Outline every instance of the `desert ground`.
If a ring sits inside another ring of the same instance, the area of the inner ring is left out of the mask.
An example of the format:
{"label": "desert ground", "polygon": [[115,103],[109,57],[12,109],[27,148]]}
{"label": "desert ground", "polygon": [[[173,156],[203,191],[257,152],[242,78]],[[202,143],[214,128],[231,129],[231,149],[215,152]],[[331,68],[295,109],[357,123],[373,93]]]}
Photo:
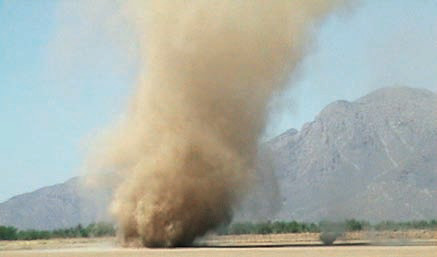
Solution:
{"label": "desert ground", "polygon": [[121,247],[115,238],[81,239],[61,239],[26,241],[0,241],[0,257],[94,257],[107,256],[111,257],[170,256],[269,256],[321,257],[340,256],[365,257],[405,257],[409,256],[430,257],[437,257],[437,231],[399,231],[397,232],[364,232],[348,233],[337,240],[333,246],[324,246],[319,242],[317,233],[287,234],[259,235],[243,235],[219,236],[211,235],[197,241],[193,247],[168,249],[126,248]]}
{"label": "desert ground", "polygon": [[437,252],[437,246],[405,246],[401,247],[397,246],[334,246],[330,247],[294,247],[272,248],[202,248],[164,249],[91,249],[69,250],[44,250],[10,251],[0,252],[0,256],[15,257],[101,257],[105,256],[110,257],[171,256],[212,256],[210,257],[247,256],[278,256],[313,257],[347,256],[356,257],[413,257],[435,257]]}

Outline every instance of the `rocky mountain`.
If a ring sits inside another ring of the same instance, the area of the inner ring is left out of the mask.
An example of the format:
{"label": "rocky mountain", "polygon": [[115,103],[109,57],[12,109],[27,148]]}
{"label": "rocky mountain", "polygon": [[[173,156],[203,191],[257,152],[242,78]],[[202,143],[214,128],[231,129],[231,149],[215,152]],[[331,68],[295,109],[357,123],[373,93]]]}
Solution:
{"label": "rocky mountain", "polygon": [[82,187],[79,178],[73,178],[64,183],[42,188],[33,192],[19,195],[12,198],[0,204],[0,225],[10,225],[22,229],[51,229],[69,227],[75,226],[79,224],[88,224],[97,221],[103,221],[108,220],[106,209],[109,201],[109,193],[99,190],[94,190]]}
{"label": "rocky mountain", "polygon": [[356,218],[374,221],[390,219],[399,220],[437,218],[437,137],[437,95],[431,91],[401,87],[380,89],[353,102],[337,101],[324,108],[314,121],[304,125],[299,132],[292,129],[270,141],[268,145],[275,157],[276,175],[279,182],[282,200],[282,206],[277,218],[284,219],[308,220]]}
{"label": "rocky mountain", "polygon": [[[265,219],[294,219],[302,221],[316,221],[324,219],[334,219],[355,218],[373,221],[390,220],[428,219],[437,217],[437,95],[430,91],[400,87],[380,89],[353,102],[337,101],[324,108],[314,121],[304,125],[301,130],[291,129],[264,144],[260,164],[259,175],[256,179],[257,187],[250,195],[237,217],[255,219],[261,217]],[[73,226],[108,219],[106,211],[111,193],[81,188],[78,178],[74,178],[62,184],[46,187],[31,193],[20,195],[0,204],[0,224],[26,228],[48,229]]]}

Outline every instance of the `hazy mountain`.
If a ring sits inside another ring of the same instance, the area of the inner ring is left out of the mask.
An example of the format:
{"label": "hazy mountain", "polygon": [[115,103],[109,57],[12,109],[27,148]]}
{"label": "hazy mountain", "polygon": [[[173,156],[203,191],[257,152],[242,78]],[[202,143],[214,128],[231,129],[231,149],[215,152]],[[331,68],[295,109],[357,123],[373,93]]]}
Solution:
{"label": "hazy mountain", "polygon": [[[337,101],[324,108],[314,121],[304,125],[300,131],[291,129],[266,143],[263,147],[265,151],[260,162],[260,175],[257,180],[258,189],[253,192],[244,205],[246,212],[238,215],[247,218],[291,219],[311,221],[336,218],[356,218],[374,221],[387,219],[396,220],[437,218],[437,140],[437,95],[431,91],[407,88],[387,88],[378,90],[353,102]],[[65,183],[43,188],[34,192],[20,195],[0,204],[0,224],[13,225],[22,228],[48,229],[73,226],[79,223],[86,224],[97,220],[108,219],[105,211],[109,201],[109,192],[101,192],[80,188],[79,180],[75,178]]]}
{"label": "hazy mountain", "polygon": [[64,183],[42,188],[33,192],[19,195],[12,198],[0,204],[0,225],[11,225],[23,229],[50,229],[75,226],[80,223],[87,224],[97,221],[108,220],[106,213],[106,209],[109,201],[109,196],[108,192],[99,191],[82,188],[79,178],[73,178]]}
{"label": "hazy mountain", "polygon": [[426,90],[406,88],[384,88],[376,91],[353,102],[337,101],[325,107],[313,122],[305,124],[299,133],[294,128],[267,143],[273,153],[282,199],[282,208],[277,217],[283,219],[316,220],[327,218],[360,218],[373,221],[378,220],[391,219],[395,220],[437,218],[437,151],[437,97],[435,93]]}

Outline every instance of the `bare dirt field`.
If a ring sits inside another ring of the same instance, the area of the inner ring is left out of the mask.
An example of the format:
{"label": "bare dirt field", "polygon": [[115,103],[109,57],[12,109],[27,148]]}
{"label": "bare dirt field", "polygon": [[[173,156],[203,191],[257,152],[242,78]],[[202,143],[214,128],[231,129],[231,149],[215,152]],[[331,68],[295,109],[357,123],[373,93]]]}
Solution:
{"label": "bare dirt field", "polygon": [[218,257],[239,256],[243,257],[248,256],[272,256],[317,257],[343,256],[360,257],[435,257],[437,254],[437,246],[333,246],[327,247],[312,246],[308,247],[255,248],[189,248],[167,249],[122,249],[118,248],[110,249],[77,249],[33,250],[7,251],[0,252],[0,256],[11,257],[104,257],[112,257],[173,256],[205,256]]}
{"label": "bare dirt field", "polygon": [[86,239],[62,239],[27,241],[0,241],[0,257],[101,257],[105,256],[112,257],[169,256],[224,256],[270,256],[321,257],[340,256],[363,257],[405,257],[409,256],[428,257],[437,257],[437,231],[406,231],[406,232],[348,233],[342,237],[332,246],[324,246],[319,243],[317,233],[257,235],[208,236],[196,242],[197,247],[193,247],[169,249],[125,248],[120,247],[114,238]]}

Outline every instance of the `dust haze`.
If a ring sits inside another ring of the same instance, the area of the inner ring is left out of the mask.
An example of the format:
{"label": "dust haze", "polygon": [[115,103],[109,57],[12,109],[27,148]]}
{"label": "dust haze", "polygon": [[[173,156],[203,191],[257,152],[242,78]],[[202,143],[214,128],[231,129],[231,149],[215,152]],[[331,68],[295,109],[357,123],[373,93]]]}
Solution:
{"label": "dust haze", "polygon": [[188,245],[196,238],[221,225],[231,221],[234,209],[249,190],[253,180],[259,140],[265,127],[268,112],[267,107],[272,95],[283,89],[290,74],[305,54],[304,48],[311,36],[308,29],[339,5],[341,1],[310,0],[306,1],[289,1],[285,0],[267,1],[260,0],[242,1],[221,0],[201,1],[179,1],[162,0],[158,1],[130,1],[123,4],[121,10],[133,27],[138,45],[139,71],[136,89],[124,118],[103,137],[100,152],[96,157],[94,166],[105,172],[107,186],[116,188],[111,209],[118,223],[121,238],[126,243],[140,239],[145,247],[170,247]]}

